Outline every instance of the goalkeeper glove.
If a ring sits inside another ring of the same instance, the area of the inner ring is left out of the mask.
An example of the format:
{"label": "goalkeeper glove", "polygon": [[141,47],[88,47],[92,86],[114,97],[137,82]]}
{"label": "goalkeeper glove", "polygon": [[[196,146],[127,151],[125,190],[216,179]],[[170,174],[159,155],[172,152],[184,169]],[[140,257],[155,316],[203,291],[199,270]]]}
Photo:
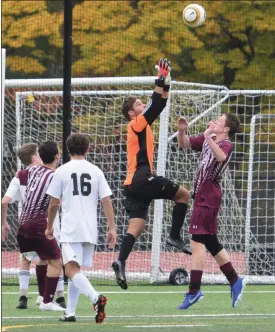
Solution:
{"label": "goalkeeper glove", "polygon": [[[172,68],[170,68],[170,70],[167,76],[164,81],[164,87],[166,86],[170,86],[171,80],[171,75],[170,73]],[[155,70],[156,68],[159,73],[159,66],[157,65],[155,65]]]}
{"label": "goalkeeper glove", "polygon": [[[158,77],[155,81],[156,86],[161,87],[169,86],[170,84],[171,79],[170,72],[171,70],[170,61],[169,61],[165,58],[163,61],[162,57],[159,61],[159,64],[154,67],[158,70]],[[168,91],[170,89],[168,87],[168,90],[166,89],[164,90]]]}

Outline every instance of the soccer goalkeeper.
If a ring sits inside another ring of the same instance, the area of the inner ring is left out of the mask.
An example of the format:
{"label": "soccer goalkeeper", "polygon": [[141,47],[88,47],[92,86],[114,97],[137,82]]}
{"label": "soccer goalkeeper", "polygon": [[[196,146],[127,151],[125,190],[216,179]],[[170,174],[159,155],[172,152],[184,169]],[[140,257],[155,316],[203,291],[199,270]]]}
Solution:
{"label": "soccer goalkeeper", "polygon": [[176,247],[186,253],[191,254],[190,250],[181,238],[180,234],[184,221],[187,209],[187,205],[190,195],[188,191],[179,185],[161,176],[154,175],[152,170],[154,151],[154,138],[151,127],[152,123],[157,119],[165,107],[169,96],[170,80],[170,62],[165,59],[160,59],[158,67],[158,77],[155,82],[156,86],[148,105],[143,104],[142,101],[135,96],[128,97],[123,104],[122,113],[129,120],[127,138],[127,155],[128,163],[127,176],[124,183],[125,207],[129,217],[129,224],[128,231],[123,238],[118,258],[112,265],[118,285],[123,289],[128,289],[125,273],[125,263],[128,257],[131,252],[135,242],[142,232],[144,228],[150,203],[155,199],[164,199],[173,200],[175,203],[173,210],[172,225],[169,237],[167,239],[167,244]]}

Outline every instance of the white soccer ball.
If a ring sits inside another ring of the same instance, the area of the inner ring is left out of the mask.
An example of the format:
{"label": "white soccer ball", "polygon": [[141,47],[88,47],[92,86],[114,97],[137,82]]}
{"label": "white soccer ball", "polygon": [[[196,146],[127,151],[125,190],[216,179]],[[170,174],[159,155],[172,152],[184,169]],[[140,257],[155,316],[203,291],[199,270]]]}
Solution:
{"label": "white soccer ball", "polygon": [[199,26],[205,21],[206,17],[206,13],[205,9],[201,6],[197,4],[191,4],[184,8],[183,13],[183,19],[184,23],[191,27],[195,27]]}

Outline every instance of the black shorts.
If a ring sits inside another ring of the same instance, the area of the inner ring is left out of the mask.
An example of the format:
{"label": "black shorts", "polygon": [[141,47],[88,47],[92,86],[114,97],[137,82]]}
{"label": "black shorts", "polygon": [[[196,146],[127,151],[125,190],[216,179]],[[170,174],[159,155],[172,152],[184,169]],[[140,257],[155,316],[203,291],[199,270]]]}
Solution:
{"label": "black shorts", "polygon": [[192,240],[199,243],[203,244],[211,254],[213,257],[217,255],[223,248],[222,244],[219,241],[216,234],[192,234]]}
{"label": "black shorts", "polygon": [[164,199],[173,200],[180,186],[167,179],[161,176],[156,176],[149,174],[147,175],[142,175],[134,176],[132,184],[124,187],[124,195],[126,196],[124,204],[126,211],[129,215],[129,219],[136,218],[141,218],[146,220],[149,206],[152,200],[157,199]]}

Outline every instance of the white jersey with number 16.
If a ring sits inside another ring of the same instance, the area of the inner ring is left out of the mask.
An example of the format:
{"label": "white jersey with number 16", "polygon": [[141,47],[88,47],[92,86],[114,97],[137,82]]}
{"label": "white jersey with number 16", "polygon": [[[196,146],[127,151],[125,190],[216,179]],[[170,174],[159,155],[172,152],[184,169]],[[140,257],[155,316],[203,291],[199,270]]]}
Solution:
{"label": "white jersey with number 16", "polygon": [[98,227],[97,207],[100,199],[113,195],[103,173],[98,167],[85,160],[72,160],[56,170],[51,183],[47,191],[48,195],[61,200],[62,211],[61,226],[60,242],[85,242],[97,244],[97,225]]}

